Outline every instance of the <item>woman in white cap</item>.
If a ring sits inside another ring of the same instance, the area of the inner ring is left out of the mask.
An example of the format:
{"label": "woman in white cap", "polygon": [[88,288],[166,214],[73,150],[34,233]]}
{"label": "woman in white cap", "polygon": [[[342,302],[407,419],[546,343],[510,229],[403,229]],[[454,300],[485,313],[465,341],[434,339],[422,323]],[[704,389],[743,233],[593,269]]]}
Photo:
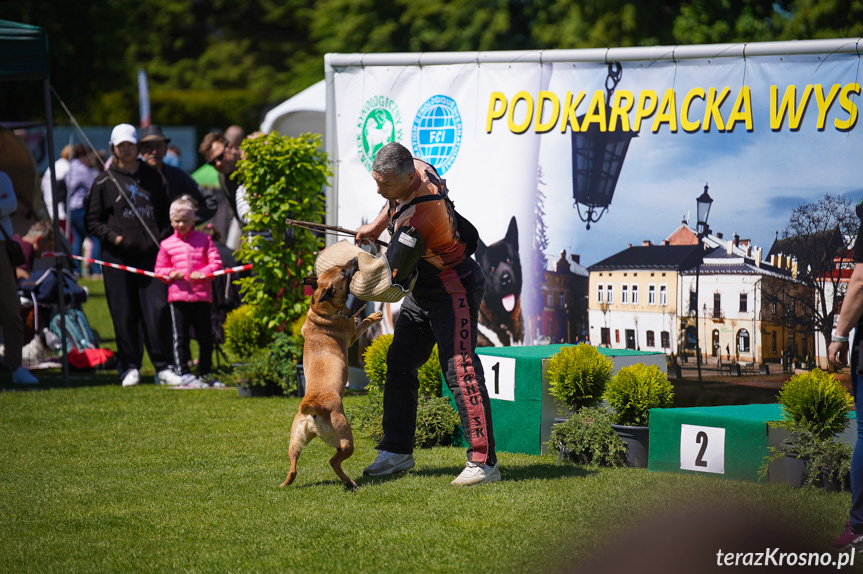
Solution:
{"label": "woman in white cap", "polygon": [[[131,124],[120,124],[113,128],[110,141],[113,160],[110,166],[96,177],[85,205],[85,223],[87,232],[100,240],[105,261],[153,271],[160,241],[170,234],[169,200],[162,176],[138,157],[137,131]],[[117,344],[118,368],[124,387],[137,385],[140,381],[140,371],[143,355],[142,342],[156,370],[156,383],[178,385],[183,382],[171,368],[170,337],[171,332],[166,287],[160,280],[125,271],[105,267],[103,271],[106,297],[114,326]]]}

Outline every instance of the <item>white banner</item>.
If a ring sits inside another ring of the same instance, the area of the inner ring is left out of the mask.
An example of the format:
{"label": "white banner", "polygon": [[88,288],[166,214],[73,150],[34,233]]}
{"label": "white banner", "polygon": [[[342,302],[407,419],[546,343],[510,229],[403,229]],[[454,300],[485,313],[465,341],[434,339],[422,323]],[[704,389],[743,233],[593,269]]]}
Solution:
{"label": "white banner", "polygon": [[[517,238],[517,254],[520,258],[520,304],[527,345],[543,334],[557,342],[555,333],[541,333],[543,307],[549,307],[532,267],[538,207],[547,245],[543,252],[551,267],[562,252],[579,255],[585,267],[643,240],[661,241],[687,219],[694,228],[695,200],[707,182],[714,201],[710,227],[741,235],[767,250],[797,204],[816,200],[825,193],[862,196],[856,165],[863,150],[858,122],[860,58],[854,53],[823,54],[670,60],[623,61],[618,79],[604,62],[554,61],[445,63],[433,65],[362,65],[334,67],[335,125],[337,156],[338,224],[350,228],[372,219],[383,207],[369,170],[374,153],[383,143],[396,140],[436,167],[446,180],[456,207],[476,225],[486,246]],[[603,132],[635,132],[623,159],[609,209],[588,231],[579,217],[573,198],[573,133],[581,135],[593,125]],[[511,301],[494,292],[486,294],[486,303],[511,312]],[[537,204],[537,189],[545,198]]]}

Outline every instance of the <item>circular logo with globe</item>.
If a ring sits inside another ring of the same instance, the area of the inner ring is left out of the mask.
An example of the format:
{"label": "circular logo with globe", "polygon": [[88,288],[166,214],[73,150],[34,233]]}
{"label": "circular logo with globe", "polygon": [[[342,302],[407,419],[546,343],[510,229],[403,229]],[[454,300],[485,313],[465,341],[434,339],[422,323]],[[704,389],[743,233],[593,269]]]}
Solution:
{"label": "circular logo with globe", "polygon": [[412,143],[414,155],[433,165],[439,173],[443,174],[454,162],[459,151],[462,138],[462,121],[456,102],[452,99],[443,95],[436,95],[425,102],[420,108],[416,115],[412,129]]}

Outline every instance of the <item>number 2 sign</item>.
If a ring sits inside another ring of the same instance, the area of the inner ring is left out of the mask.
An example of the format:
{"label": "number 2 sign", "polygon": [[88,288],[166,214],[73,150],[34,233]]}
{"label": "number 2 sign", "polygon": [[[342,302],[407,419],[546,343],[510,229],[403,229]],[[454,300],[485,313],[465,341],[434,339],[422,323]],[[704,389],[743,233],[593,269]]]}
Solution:
{"label": "number 2 sign", "polygon": [[681,424],[680,451],[680,468],[686,470],[724,474],[725,428],[700,426]]}

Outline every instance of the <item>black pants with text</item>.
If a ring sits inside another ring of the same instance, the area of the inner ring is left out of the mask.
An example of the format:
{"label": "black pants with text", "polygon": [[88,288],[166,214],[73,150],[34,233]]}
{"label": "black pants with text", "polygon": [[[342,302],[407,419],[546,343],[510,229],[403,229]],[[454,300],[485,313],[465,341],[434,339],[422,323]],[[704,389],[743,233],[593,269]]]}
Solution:
{"label": "black pants with text", "polygon": [[376,449],[407,455],[413,452],[419,387],[418,370],[428,359],[436,342],[447,386],[453,394],[468,445],[467,456],[470,462],[493,465],[496,461],[490,403],[481,364],[476,354],[478,310],[484,293],[485,279],[482,271],[472,259],[456,268],[442,271],[432,280],[425,281],[403,300],[395,327],[394,338],[387,355],[387,371],[384,392],[383,437]]}

